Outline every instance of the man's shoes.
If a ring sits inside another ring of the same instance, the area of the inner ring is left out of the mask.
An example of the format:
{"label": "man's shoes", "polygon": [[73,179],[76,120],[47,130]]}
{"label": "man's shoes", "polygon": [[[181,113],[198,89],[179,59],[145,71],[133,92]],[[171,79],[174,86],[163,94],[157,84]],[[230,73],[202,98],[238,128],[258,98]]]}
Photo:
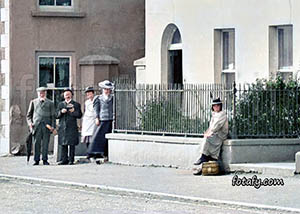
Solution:
{"label": "man's shoes", "polygon": [[35,161],[33,165],[34,166],[39,165],[39,161]]}
{"label": "man's shoes", "polygon": [[43,161],[43,165],[50,165],[48,161]]}
{"label": "man's shoes", "polygon": [[74,165],[74,162],[69,162],[69,165]]}
{"label": "man's shoes", "polygon": [[64,162],[62,161],[57,164],[59,165],[67,165],[68,163],[69,162]]}
{"label": "man's shoes", "polygon": [[202,163],[201,158],[197,160],[194,164],[195,165],[200,165]]}

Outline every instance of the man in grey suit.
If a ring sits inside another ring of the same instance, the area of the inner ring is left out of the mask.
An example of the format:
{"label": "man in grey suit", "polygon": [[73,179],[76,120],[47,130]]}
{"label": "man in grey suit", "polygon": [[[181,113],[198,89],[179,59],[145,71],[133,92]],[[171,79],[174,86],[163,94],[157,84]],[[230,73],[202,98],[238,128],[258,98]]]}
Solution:
{"label": "man in grey suit", "polygon": [[49,143],[50,135],[55,129],[56,125],[55,116],[55,110],[54,103],[50,100],[46,98],[46,92],[47,88],[43,87],[39,87],[41,88],[37,88],[38,98],[31,100],[27,114],[27,122],[31,132],[33,136],[34,154],[34,161],[35,161],[33,165],[39,165],[41,148],[42,146],[42,159],[44,165],[49,165],[48,160],[48,147]]}

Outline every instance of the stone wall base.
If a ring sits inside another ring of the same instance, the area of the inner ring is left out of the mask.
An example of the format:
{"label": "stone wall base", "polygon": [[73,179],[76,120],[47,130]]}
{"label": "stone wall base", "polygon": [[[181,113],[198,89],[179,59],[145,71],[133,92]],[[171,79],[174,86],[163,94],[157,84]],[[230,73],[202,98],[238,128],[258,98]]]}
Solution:
{"label": "stone wall base", "polygon": [[186,168],[191,168],[196,160],[200,155],[201,146],[203,143],[203,138],[196,138],[174,137],[168,137],[145,135],[107,134],[106,136],[109,141],[109,161],[115,163],[144,166],[145,165],[173,167]]}
{"label": "stone wall base", "polygon": [[[172,137],[145,135],[124,134],[113,133],[105,135],[109,141],[109,161],[115,163],[134,165],[163,166],[185,168],[189,169],[193,167],[193,163],[201,154],[204,138],[176,137]],[[236,163],[255,163],[278,162],[282,162],[295,161],[295,155],[300,149],[300,139],[239,139],[235,140],[226,140],[223,144],[221,154],[221,159],[225,171],[229,171],[229,164]]]}

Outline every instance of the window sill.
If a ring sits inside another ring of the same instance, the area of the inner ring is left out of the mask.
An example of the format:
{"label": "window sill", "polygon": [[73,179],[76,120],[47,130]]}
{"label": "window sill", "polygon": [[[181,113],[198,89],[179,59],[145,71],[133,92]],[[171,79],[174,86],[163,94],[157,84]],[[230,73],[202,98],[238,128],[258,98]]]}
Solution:
{"label": "window sill", "polygon": [[293,69],[290,67],[286,67],[288,68],[281,68],[277,71],[280,72],[293,72]]}
{"label": "window sill", "polygon": [[31,15],[34,17],[56,17],[73,18],[83,18],[87,15],[85,13],[81,12],[73,12],[57,11],[31,11]]}
{"label": "window sill", "polygon": [[221,73],[235,73],[237,71],[234,69],[226,69],[221,71],[223,72]]}

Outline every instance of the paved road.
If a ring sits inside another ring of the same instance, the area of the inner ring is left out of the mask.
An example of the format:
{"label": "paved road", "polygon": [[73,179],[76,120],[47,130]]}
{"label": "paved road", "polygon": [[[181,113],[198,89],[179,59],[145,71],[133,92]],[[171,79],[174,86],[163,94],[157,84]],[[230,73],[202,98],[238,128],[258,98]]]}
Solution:
{"label": "paved road", "polygon": [[[125,195],[122,196],[113,194],[105,193],[88,188],[80,188],[76,187],[47,184],[41,184],[37,182],[29,182],[4,178],[0,178],[0,187],[1,191],[0,196],[0,213],[15,214],[23,213],[21,214],[48,213],[58,214],[81,213],[88,214],[92,213],[111,214],[136,214],[147,213],[156,214],[160,213],[165,214],[185,214],[204,213],[208,214],[213,213],[241,214],[260,213],[264,213],[262,210],[243,210],[232,207],[222,207],[192,203],[188,203],[153,199],[149,198],[141,198]],[[276,213],[276,212],[265,211],[265,213]]]}

